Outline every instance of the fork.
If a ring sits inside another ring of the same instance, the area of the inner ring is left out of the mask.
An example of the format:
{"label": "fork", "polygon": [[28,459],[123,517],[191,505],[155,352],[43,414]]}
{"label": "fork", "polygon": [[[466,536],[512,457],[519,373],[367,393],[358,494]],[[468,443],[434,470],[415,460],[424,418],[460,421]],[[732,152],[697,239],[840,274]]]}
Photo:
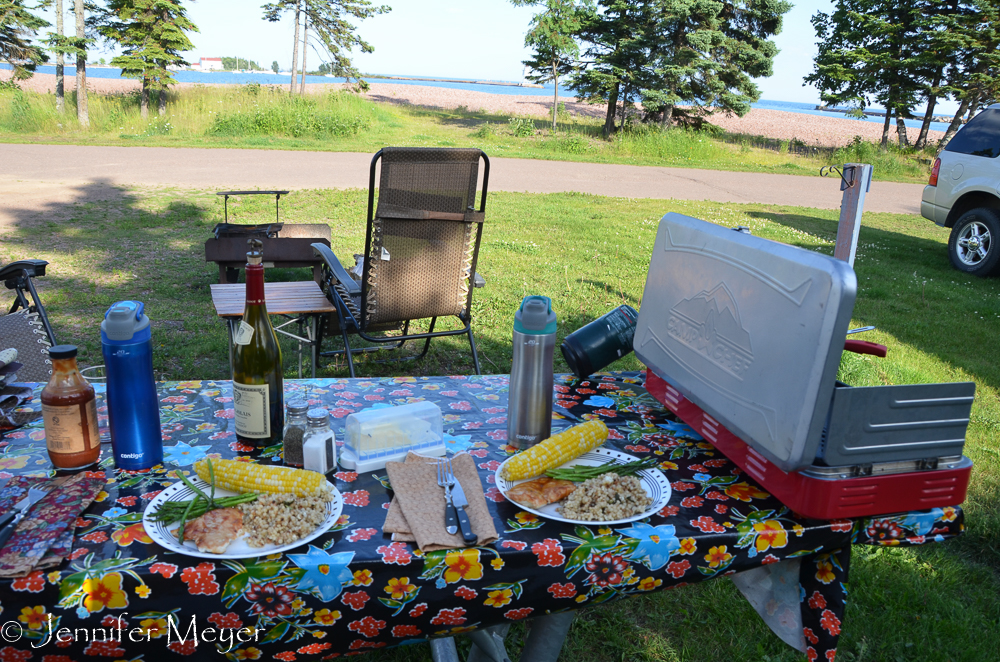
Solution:
{"label": "fork", "polygon": [[451,490],[455,483],[454,476],[447,471],[446,465],[446,461],[443,460],[436,463],[437,471],[437,481],[439,485],[445,489],[446,504],[445,513],[445,521],[447,534],[456,534],[458,530],[457,515],[455,507],[453,503]]}

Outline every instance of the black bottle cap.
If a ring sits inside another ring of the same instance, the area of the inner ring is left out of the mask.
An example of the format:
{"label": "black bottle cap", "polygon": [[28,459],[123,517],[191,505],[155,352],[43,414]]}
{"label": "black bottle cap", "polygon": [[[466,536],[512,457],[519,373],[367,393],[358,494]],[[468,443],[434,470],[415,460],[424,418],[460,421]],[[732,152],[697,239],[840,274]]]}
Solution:
{"label": "black bottle cap", "polygon": [[77,347],[72,345],[58,345],[50,348],[49,353],[50,358],[55,359],[62,359],[75,358],[78,352]]}

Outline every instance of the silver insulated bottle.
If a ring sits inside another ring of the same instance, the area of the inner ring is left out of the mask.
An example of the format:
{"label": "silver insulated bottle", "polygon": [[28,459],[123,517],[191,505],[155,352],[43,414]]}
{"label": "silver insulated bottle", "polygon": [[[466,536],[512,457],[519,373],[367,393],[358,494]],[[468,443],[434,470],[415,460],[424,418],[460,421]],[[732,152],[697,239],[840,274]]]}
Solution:
{"label": "silver insulated bottle", "polygon": [[550,436],[553,400],[553,357],[556,335],[556,315],[551,309],[550,298],[542,296],[527,296],[522,302],[520,309],[516,312],[513,330],[513,359],[509,390],[507,432],[508,444],[520,449],[528,448]]}

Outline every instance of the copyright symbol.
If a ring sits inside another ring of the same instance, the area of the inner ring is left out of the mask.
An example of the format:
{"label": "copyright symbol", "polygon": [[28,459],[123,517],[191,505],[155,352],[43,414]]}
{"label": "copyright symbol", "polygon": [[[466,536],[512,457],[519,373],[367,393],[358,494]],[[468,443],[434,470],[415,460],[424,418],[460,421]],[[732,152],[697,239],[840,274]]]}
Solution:
{"label": "copyright symbol", "polygon": [[14,643],[20,640],[23,634],[22,626],[17,621],[7,621],[0,628],[0,638],[9,643]]}

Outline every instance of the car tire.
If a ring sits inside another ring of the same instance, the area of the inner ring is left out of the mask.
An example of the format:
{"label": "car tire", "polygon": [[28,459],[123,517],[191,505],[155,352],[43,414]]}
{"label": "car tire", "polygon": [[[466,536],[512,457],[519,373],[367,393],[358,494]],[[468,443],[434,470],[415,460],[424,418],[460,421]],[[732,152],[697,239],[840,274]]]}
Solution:
{"label": "car tire", "polygon": [[989,276],[997,272],[1000,261],[1000,217],[995,209],[983,208],[976,208],[962,214],[953,226],[948,245],[949,256],[954,267],[963,272],[982,277]]}

